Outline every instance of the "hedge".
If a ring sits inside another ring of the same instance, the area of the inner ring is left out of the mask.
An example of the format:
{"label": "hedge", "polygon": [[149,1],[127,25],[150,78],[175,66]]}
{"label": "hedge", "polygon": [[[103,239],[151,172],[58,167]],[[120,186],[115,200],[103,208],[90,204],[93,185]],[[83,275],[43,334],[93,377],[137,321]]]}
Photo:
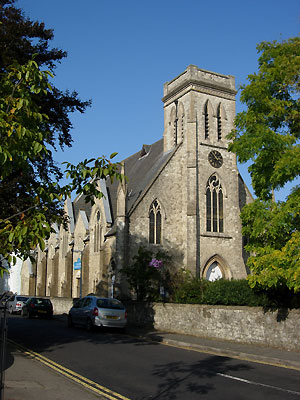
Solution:
{"label": "hedge", "polygon": [[184,280],[174,288],[169,300],[176,303],[195,304],[225,305],[246,306],[260,306],[266,308],[300,308],[300,296],[284,287],[266,291],[251,289],[246,279],[236,280],[228,280],[222,279],[211,282],[204,280],[190,277]]}

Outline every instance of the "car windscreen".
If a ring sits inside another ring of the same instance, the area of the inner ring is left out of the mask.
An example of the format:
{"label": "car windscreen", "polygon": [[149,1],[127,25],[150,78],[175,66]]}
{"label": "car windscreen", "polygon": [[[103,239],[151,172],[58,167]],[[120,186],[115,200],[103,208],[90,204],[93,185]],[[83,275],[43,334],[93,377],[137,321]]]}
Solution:
{"label": "car windscreen", "polygon": [[17,296],[16,299],[18,301],[26,302],[28,299],[28,297]]}
{"label": "car windscreen", "polygon": [[51,303],[49,299],[36,299],[36,304],[40,305],[44,305],[48,306],[52,304]]}
{"label": "car windscreen", "polygon": [[123,310],[124,308],[123,304],[119,301],[115,299],[97,299],[97,307],[102,308],[116,309],[120,309]]}

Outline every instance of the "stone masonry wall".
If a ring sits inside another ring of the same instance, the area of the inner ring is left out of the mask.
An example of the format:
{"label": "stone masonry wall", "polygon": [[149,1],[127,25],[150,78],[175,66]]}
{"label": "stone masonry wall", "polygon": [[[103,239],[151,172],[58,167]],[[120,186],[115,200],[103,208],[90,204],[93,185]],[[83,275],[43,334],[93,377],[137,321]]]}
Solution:
{"label": "stone masonry wall", "polygon": [[71,298],[67,298],[51,297],[50,299],[53,305],[53,309],[54,315],[65,314],[67,314],[72,306],[73,305],[73,301]]}
{"label": "stone masonry wall", "polygon": [[139,326],[152,325],[155,329],[165,331],[192,335],[207,338],[211,338],[266,346],[299,351],[300,347],[300,339],[299,335],[300,325],[300,310],[294,310],[290,311],[286,314],[281,312],[264,312],[260,307],[234,307],[180,304],[169,304],[155,303],[147,306],[137,303],[132,303],[127,305],[128,315],[128,322]]}
{"label": "stone masonry wall", "polygon": [[[174,266],[181,267],[185,265],[186,245],[185,234],[186,236],[186,216],[184,212],[184,206],[186,203],[186,194],[182,187],[183,177],[186,169],[185,166],[184,152],[182,147],[180,147],[158,176],[149,189],[130,217],[130,257],[136,254],[140,245],[144,245],[155,250],[162,248],[172,256],[172,262]],[[149,209],[152,203],[156,198],[161,206],[162,218],[162,241],[161,245],[149,245]]]}
{"label": "stone masonry wall", "polygon": [[[158,330],[176,333],[187,334],[207,338],[226,340],[243,343],[254,344],[265,346],[299,351],[300,347],[300,310],[292,310],[286,313],[277,311],[271,312],[265,312],[259,307],[239,307],[179,304],[157,303],[149,304],[132,302],[126,304],[128,315],[128,324],[132,325],[153,327]],[[54,314],[67,314],[73,303],[71,298],[55,298],[51,297],[54,309]]]}

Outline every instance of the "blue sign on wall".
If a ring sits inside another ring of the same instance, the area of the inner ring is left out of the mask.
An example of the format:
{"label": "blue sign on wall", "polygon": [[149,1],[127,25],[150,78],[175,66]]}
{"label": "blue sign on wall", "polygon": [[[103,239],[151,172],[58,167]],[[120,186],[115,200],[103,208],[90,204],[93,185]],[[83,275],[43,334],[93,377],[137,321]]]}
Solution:
{"label": "blue sign on wall", "polygon": [[81,259],[78,257],[77,261],[74,262],[74,270],[81,270]]}

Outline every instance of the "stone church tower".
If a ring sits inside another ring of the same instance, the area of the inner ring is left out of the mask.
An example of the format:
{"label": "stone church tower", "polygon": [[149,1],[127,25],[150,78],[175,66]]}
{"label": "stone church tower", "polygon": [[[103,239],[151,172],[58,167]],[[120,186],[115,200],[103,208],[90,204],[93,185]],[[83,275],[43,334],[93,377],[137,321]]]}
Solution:
{"label": "stone church tower", "polygon": [[[39,252],[36,267],[30,270],[28,287],[35,288],[35,293],[41,295],[53,295],[61,297],[78,297],[79,278],[82,277],[83,296],[90,292],[109,296],[113,281],[119,288],[123,287],[120,269],[131,261],[141,244],[155,251],[162,249],[170,254],[173,268],[186,268],[195,276],[212,280],[220,278],[242,278],[247,275],[241,230],[240,211],[252,198],[238,171],[235,154],[228,152],[228,141],[226,137],[232,129],[235,115],[235,82],[233,77],[203,70],[191,64],[183,73],[164,85],[163,101],[164,109],[164,133],[162,139],[150,145],[141,145],[141,150],[122,161],[122,168],[129,181],[121,182],[99,181],[99,189],[105,193],[105,198],[96,201],[93,207],[86,205],[81,196],[65,205],[70,219],[70,226],[66,232],[62,227],[49,239],[46,253]],[[78,254],[82,257],[82,275],[72,268]],[[22,281],[26,282],[28,267],[23,270]]]}
{"label": "stone church tower", "polygon": [[240,199],[243,189],[243,183],[238,173],[235,154],[227,152],[228,142],[226,136],[233,128],[233,123],[235,115],[235,82],[233,77],[202,70],[191,64],[181,75],[164,85],[164,112],[165,118],[164,145],[165,151],[182,143],[183,151],[185,155],[186,167],[182,191],[186,193],[186,266],[198,276],[212,278],[213,274],[229,278],[239,278],[244,277],[246,272],[243,265],[241,226],[239,216],[241,205]]}
{"label": "stone church tower", "polygon": [[241,225],[239,216],[241,207],[252,198],[238,173],[235,154],[227,152],[228,143],[226,136],[232,130],[235,113],[235,82],[233,77],[202,70],[191,64],[182,74],[164,85],[164,121],[163,154],[169,155],[168,159],[150,184],[147,192],[143,198],[143,204],[138,204],[130,216],[129,231],[141,235],[148,229],[142,220],[150,216],[151,204],[155,204],[159,208],[160,222],[160,243],[177,258],[178,266],[183,266],[199,277],[214,279],[218,277],[233,278],[246,277],[241,230]]}

